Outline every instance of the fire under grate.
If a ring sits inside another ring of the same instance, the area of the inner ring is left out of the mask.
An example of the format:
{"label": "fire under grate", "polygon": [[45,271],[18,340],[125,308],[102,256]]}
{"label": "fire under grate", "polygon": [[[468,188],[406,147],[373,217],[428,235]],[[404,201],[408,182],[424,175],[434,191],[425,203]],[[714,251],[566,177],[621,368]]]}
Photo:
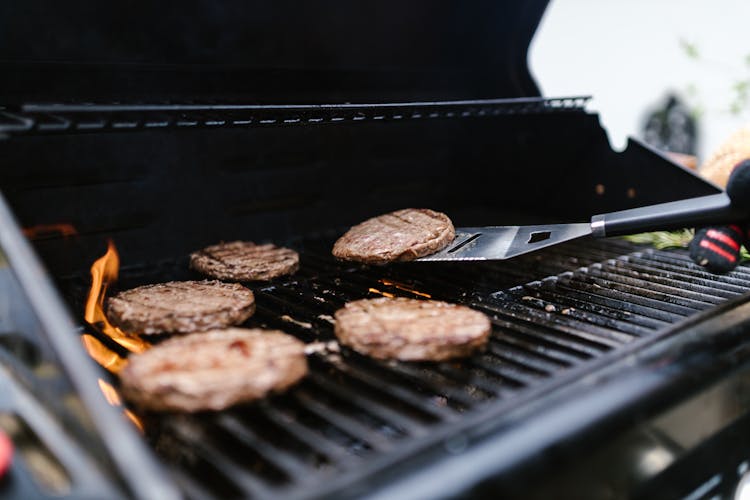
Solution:
{"label": "fire under grate", "polygon": [[[310,375],[288,393],[220,412],[191,415],[132,415],[144,427],[144,435],[189,498],[204,498],[292,496],[321,496],[349,485],[439,439],[444,439],[462,428],[468,414],[499,412],[527,396],[551,390],[573,372],[586,369],[605,355],[612,356],[639,339],[654,337],[673,324],[750,290],[750,266],[717,277],[692,264],[684,251],[644,249],[620,240],[573,242],[507,262],[489,263],[411,263],[378,268],[337,263],[329,256],[330,240],[300,244],[301,270],[293,277],[252,288],[256,294],[257,312],[245,325],[281,329],[311,344]],[[466,360],[441,363],[407,363],[374,361],[335,344],[332,325],[334,311],[350,300],[381,296],[427,297],[470,305],[488,314],[493,320],[493,335],[486,351]],[[198,277],[187,269],[187,258],[145,266],[122,266],[118,287],[124,289],[143,284]],[[81,312],[89,283],[85,276],[60,280],[74,310]],[[122,356],[128,352],[88,327],[82,329]],[[116,387],[116,378],[102,370],[102,377]]]}

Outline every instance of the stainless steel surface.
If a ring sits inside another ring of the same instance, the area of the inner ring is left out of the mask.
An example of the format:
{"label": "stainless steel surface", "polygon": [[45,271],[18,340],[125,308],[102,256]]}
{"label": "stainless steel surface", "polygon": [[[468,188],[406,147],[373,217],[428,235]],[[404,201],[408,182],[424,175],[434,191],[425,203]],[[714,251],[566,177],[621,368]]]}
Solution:
{"label": "stainless steel surface", "polygon": [[747,214],[733,206],[726,192],[709,195],[595,215],[586,223],[516,226],[501,226],[458,228],[455,241],[442,251],[418,260],[432,261],[503,260],[584,236],[591,235],[598,238],[650,231],[703,226],[716,223],[726,223],[747,218]]}
{"label": "stainless steel surface", "polygon": [[597,215],[592,217],[591,224],[592,235],[597,238],[606,237],[605,221],[603,215]]}
{"label": "stainless steel surface", "polygon": [[591,234],[592,229],[590,223],[578,223],[576,224],[557,224],[526,226],[500,226],[465,228],[457,228],[456,233],[456,238],[449,246],[437,253],[416,260],[419,261],[465,261],[488,260],[503,260],[578,238]]}

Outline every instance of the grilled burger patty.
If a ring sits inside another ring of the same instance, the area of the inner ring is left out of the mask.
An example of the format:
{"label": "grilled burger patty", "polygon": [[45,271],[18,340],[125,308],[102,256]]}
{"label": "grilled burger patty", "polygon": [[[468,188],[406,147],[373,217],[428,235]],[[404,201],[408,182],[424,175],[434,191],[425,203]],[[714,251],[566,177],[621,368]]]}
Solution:
{"label": "grilled burger patty", "polygon": [[379,298],[360,300],[348,303],[335,313],[335,333],[340,342],[363,354],[382,359],[394,359],[412,361],[437,361],[466,356],[485,345],[491,332],[491,324],[486,315],[467,307],[439,301],[402,298]]}
{"label": "grilled burger patty", "polygon": [[304,377],[308,369],[303,343],[291,336],[277,330],[230,328],[197,333],[170,339],[141,354],[131,355],[128,359],[128,364],[120,374],[124,396],[141,407],[159,411],[181,411],[220,410],[237,403],[259,399],[270,393],[283,391]]}
{"label": "grilled burger patty", "polygon": [[296,272],[299,266],[299,258],[298,253],[290,249],[268,244],[257,245],[251,242],[236,241],[209,246],[190,255],[190,267],[206,275],[219,279],[233,281],[246,281],[267,280]]}
{"label": "grilled burger patty", "polygon": [[336,258],[373,264],[383,264],[396,261],[410,261],[440,251],[455,239],[455,230],[453,224],[445,214],[427,209],[419,209],[409,208],[382,215],[365,221],[353,227],[335,242],[332,253]]}
{"label": "grilled burger patty", "polygon": [[184,333],[241,324],[255,312],[255,302],[253,292],[240,285],[207,280],[205,281],[176,281],[144,286],[121,292],[108,299],[107,316],[111,322],[129,332],[144,334],[171,333]]}

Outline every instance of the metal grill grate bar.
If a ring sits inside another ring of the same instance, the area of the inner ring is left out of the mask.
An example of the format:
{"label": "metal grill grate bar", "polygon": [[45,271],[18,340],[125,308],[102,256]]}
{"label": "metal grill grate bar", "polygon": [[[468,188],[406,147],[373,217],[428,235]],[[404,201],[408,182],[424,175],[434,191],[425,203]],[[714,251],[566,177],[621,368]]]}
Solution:
{"label": "metal grill grate bar", "polygon": [[710,303],[688,299],[677,295],[658,291],[649,288],[649,283],[624,283],[620,281],[610,279],[609,275],[600,273],[588,272],[586,273],[578,273],[574,276],[576,280],[590,285],[595,289],[610,289],[617,292],[623,292],[632,296],[653,299],[652,303],[657,304],[661,308],[671,309],[675,311],[684,312],[685,316],[705,309],[711,305]]}
{"label": "metal grill grate bar", "polygon": [[[641,252],[635,252],[633,256],[637,257],[680,266],[693,273],[697,273],[707,277],[717,276],[694,264],[686,251],[680,250],[667,252],[661,251],[657,251],[649,249]],[[750,266],[742,263],[730,272],[721,275],[722,281],[726,278],[734,278],[742,280],[746,280],[750,279]]]}
{"label": "metal grill grate bar", "polygon": [[214,424],[228,433],[234,436],[246,446],[254,450],[266,460],[277,468],[285,473],[287,477],[294,477],[296,481],[304,481],[311,471],[311,467],[307,465],[296,456],[279,447],[271,445],[269,441],[256,433],[250,426],[246,425],[234,415],[230,413],[224,413],[216,417]]}
{"label": "metal grill grate bar", "polygon": [[[560,314],[564,317],[602,327],[619,331],[634,336],[640,336],[648,334],[652,329],[623,321],[613,315],[607,315],[605,310],[591,306],[585,303],[580,303],[575,308],[576,302],[564,299],[556,300],[547,293],[545,298],[539,293],[521,288],[515,288],[506,293],[514,296],[528,306],[551,315]],[[630,341],[622,336],[622,342]]]}
{"label": "metal grill grate bar", "polygon": [[502,298],[502,302],[483,304],[483,306],[499,315],[523,320],[545,325],[559,335],[563,335],[580,345],[587,345],[599,352],[605,351],[631,341],[636,336],[626,333],[577,320],[561,315],[553,314],[544,310],[539,310],[524,303],[516,302],[508,293],[494,293],[493,298]]}
{"label": "metal grill grate bar", "polygon": [[479,355],[473,358],[469,363],[485,372],[489,373],[499,378],[507,384],[509,384],[515,389],[519,389],[531,385],[541,377],[538,375],[533,375],[509,363],[505,362],[500,358],[492,355],[492,351]]}
{"label": "metal grill grate bar", "polygon": [[[308,381],[316,385],[326,392],[335,396],[341,400],[345,400],[381,421],[391,429],[390,433],[395,436],[403,434],[417,436],[425,434],[425,428],[418,423],[421,419],[400,406],[400,411],[391,409],[393,402],[379,398],[373,393],[368,393],[364,396],[360,391],[354,390],[344,384],[329,380],[329,378],[320,375],[315,369],[308,376]],[[435,421],[434,417],[429,417],[427,421]]]}
{"label": "metal grill grate bar", "polygon": [[317,398],[308,392],[303,387],[293,393],[292,397],[299,401],[300,405],[315,413],[322,420],[324,420],[352,436],[356,436],[367,444],[368,447],[376,451],[384,451],[392,448],[392,444],[390,440],[374,432],[367,426],[355,419],[348,416],[333,405],[324,404]]}
{"label": "metal grill grate bar", "polygon": [[411,386],[399,386],[392,384],[387,384],[387,379],[383,379],[382,374],[363,369],[350,363],[336,363],[335,367],[337,371],[349,378],[356,381],[358,385],[367,387],[370,391],[381,392],[395,400],[401,405],[408,407],[414,408],[422,414],[427,415],[436,421],[442,419],[451,420],[455,419],[455,413],[424,398],[422,393],[413,389]]}
{"label": "metal grill grate bar", "polygon": [[538,373],[542,374],[549,375],[560,369],[573,365],[571,361],[565,361],[535,350],[530,346],[524,342],[510,337],[503,336],[501,332],[495,332],[488,344],[488,350],[495,355],[501,358],[514,362]]}
{"label": "metal grill grate bar", "polygon": [[285,407],[277,404],[271,404],[267,401],[262,401],[260,407],[267,418],[281,424],[285,430],[295,438],[325,457],[328,463],[335,464],[338,466],[342,466],[358,460],[357,456],[349,452],[347,447],[334,441],[319,433],[315,425],[308,424],[304,424],[299,421],[299,415]]}
{"label": "metal grill grate bar", "polygon": [[256,497],[269,495],[271,491],[259,477],[245,472],[242,467],[228,458],[227,450],[216,448],[205,439],[205,433],[191,424],[191,430],[185,429],[183,425],[177,425],[167,422],[164,429],[183,444],[189,443],[190,449],[185,451],[188,460],[192,461],[199,458],[203,465],[200,469],[204,475],[207,465],[219,477],[209,478],[201,478],[211,483],[218,481],[222,483],[220,487],[226,490],[229,495],[248,494]]}
{"label": "metal grill grate bar", "polygon": [[[633,266],[634,269],[644,269],[652,272],[658,270],[669,274],[673,276],[690,276],[697,280],[697,282],[709,287],[715,287],[716,289],[743,292],[750,286],[750,277],[743,278],[741,274],[734,277],[727,275],[722,275],[722,282],[716,282],[715,275],[709,272],[686,267],[684,262],[677,262],[670,260],[659,258],[641,258],[636,255],[632,255],[622,260]],[[622,265],[619,260],[617,265]]]}
{"label": "metal grill grate bar", "polygon": [[[696,279],[674,275],[666,276],[662,273],[652,272],[641,272],[631,266],[627,267],[604,264],[594,269],[600,272],[618,276],[623,282],[643,283],[658,290],[663,290],[668,293],[678,294],[706,302],[716,304],[721,302],[725,299],[732,298],[740,294],[702,285]],[[690,285],[691,291],[684,290],[685,285]]]}
{"label": "metal grill grate bar", "polygon": [[[593,347],[583,343],[573,342],[566,336],[561,335],[556,331],[536,325],[533,321],[526,321],[512,317],[503,317],[497,314],[492,321],[500,329],[499,338],[503,340],[507,338],[522,342],[525,347],[535,353],[556,361],[572,364],[576,364],[582,360],[598,356],[607,349],[600,346]],[[495,308],[502,308],[502,303],[494,307],[484,308],[491,314],[495,313]]]}
{"label": "metal grill grate bar", "polygon": [[610,293],[606,290],[593,288],[587,284],[565,279],[546,280],[540,284],[543,290],[551,289],[556,290],[567,297],[578,298],[593,304],[599,304],[612,309],[636,314],[643,317],[655,319],[667,323],[673,323],[685,317],[688,313],[679,314],[656,307],[660,303],[648,299],[623,293]]}
{"label": "metal grill grate bar", "polygon": [[661,300],[658,295],[650,294],[646,297],[641,294],[642,290],[617,284],[608,285],[607,283],[601,280],[596,280],[589,276],[578,274],[572,274],[559,277],[558,282],[562,285],[561,289],[569,289],[589,293],[596,296],[600,296],[615,300],[621,300],[659,310],[671,315],[683,318],[701,309],[699,309]]}
{"label": "metal grill grate bar", "polygon": [[669,325],[667,321],[653,318],[642,313],[646,308],[637,306],[626,308],[622,307],[622,301],[618,304],[613,304],[614,301],[601,300],[597,297],[592,295],[584,298],[581,293],[571,292],[561,293],[551,286],[551,291],[547,291],[543,284],[535,283],[518,290],[543,299],[577,311],[583,311],[608,317],[621,322],[634,324],[649,330],[654,330]]}
{"label": "metal grill grate bar", "polygon": [[[448,378],[437,369],[427,365],[412,365],[404,363],[399,364],[389,364],[388,369],[404,379],[405,382],[410,383],[415,387],[420,387],[435,397],[444,397],[449,404],[454,403],[456,407],[463,409],[473,406],[479,400],[487,399],[495,391],[472,390],[468,395],[464,385]],[[364,358],[361,362],[376,365],[368,358]]]}

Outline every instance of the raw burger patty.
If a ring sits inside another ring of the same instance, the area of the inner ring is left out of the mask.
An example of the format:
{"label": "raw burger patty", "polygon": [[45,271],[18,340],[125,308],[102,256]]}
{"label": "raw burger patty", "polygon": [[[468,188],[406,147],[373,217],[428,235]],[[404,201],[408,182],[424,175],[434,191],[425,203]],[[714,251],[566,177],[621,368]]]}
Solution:
{"label": "raw burger patty", "polygon": [[251,242],[235,241],[236,242],[222,243],[207,247],[190,255],[190,264],[192,268],[204,274],[218,279],[234,281],[246,281],[267,280],[296,272],[299,266],[299,258],[298,253],[290,249],[267,244],[257,245]]}
{"label": "raw burger patty", "polygon": [[340,342],[363,354],[382,359],[438,361],[469,355],[486,344],[491,331],[490,321],[485,315],[467,307],[438,301],[401,298],[379,298],[360,300],[348,303],[335,313],[335,333]]}
{"label": "raw burger patty", "polygon": [[222,330],[212,330],[170,339],[141,354],[130,355],[128,364],[120,374],[123,392],[126,398],[144,408],[162,411],[179,411],[220,410],[237,403],[263,398],[269,393],[282,391],[300,380],[307,372],[307,363],[302,342],[280,331],[271,330],[230,328]]}
{"label": "raw burger patty", "polygon": [[453,224],[445,214],[427,209],[415,209],[411,208],[396,211],[367,220],[353,227],[335,242],[332,253],[336,258],[374,264],[383,264],[388,262],[413,260],[440,251],[455,239],[455,230]]}
{"label": "raw burger patty", "polygon": [[174,281],[160,284],[148,285],[121,292],[108,299],[107,316],[111,322],[126,331],[144,334],[171,333],[184,333],[241,324],[255,312],[255,302],[253,292],[238,284],[225,283],[218,281]]}

